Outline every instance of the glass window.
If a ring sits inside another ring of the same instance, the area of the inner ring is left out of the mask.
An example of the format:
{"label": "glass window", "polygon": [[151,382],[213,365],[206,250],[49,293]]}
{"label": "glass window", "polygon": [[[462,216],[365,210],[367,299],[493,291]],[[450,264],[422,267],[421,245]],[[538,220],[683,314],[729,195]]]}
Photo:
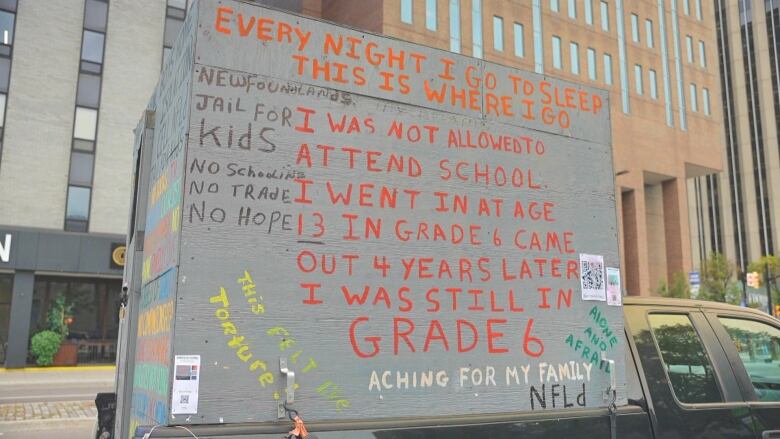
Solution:
{"label": "glass window", "polygon": [[11,11],[16,11],[17,7],[17,1],[19,0],[0,0],[0,8]]}
{"label": "glass window", "polygon": [[550,7],[551,11],[555,12],[559,12],[559,0],[550,0]]}
{"label": "glass window", "polygon": [[592,0],[583,0],[584,3],[585,19],[586,24],[591,25],[593,25],[593,9]]}
{"label": "glass window", "polygon": [[647,47],[652,48],[654,47],[654,39],[653,24],[652,20],[648,19],[647,19],[645,23],[646,24],[645,29],[646,27],[646,41]]}
{"label": "glass window", "polygon": [[426,27],[428,30],[435,31],[437,30],[437,0],[426,0]]}
{"label": "glass window", "polygon": [[83,33],[83,37],[81,59],[83,60],[101,64],[103,60],[103,49],[105,36],[104,34],[85,30]]}
{"label": "glass window", "polygon": [[10,72],[11,62],[10,58],[0,57],[0,92],[7,92],[10,78]]}
{"label": "glass window", "polygon": [[177,8],[182,9],[186,9],[186,6],[187,0],[168,0],[168,6]]}
{"label": "glass window", "polygon": [[168,7],[166,13],[168,17],[177,18],[183,20],[186,18],[186,11],[182,9],[172,7]]}
{"label": "glass window", "polygon": [[81,107],[76,107],[74,130],[74,137],[81,139],[94,141],[96,136],[97,114],[99,113],[95,110]]}
{"label": "glass window", "polygon": [[577,15],[576,4],[576,0],[568,0],[568,14],[569,18],[576,19]]}
{"label": "glass window", "polygon": [[704,41],[700,40],[699,41],[699,61],[700,65],[702,68],[706,68],[706,60],[705,45]]}
{"label": "glass window", "polygon": [[613,85],[612,68],[612,59],[610,54],[605,53],[603,56],[604,81],[608,85]]}
{"label": "glass window", "polygon": [[15,14],[8,12],[4,11],[0,11],[0,33],[2,36],[2,44],[9,45],[13,44]]}
{"label": "glass window", "polygon": [[759,401],[780,401],[780,330],[768,324],[756,321],[732,318],[719,317],[720,321],[731,338],[754,387]]}
{"label": "glass window", "polygon": [[94,143],[95,142],[86,140],[78,139],[74,139],[73,142],[73,149],[83,151],[93,151],[94,149]]}
{"label": "glass window", "polygon": [[477,58],[482,58],[483,54],[482,7],[481,0],[472,0],[472,34],[473,56]]}
{"label": "glass window", "polygon": [[690,82],[689,86],[690,96],[691,106],[691,110],[694,112],[698,112],[698,108],[697,89],[696,85]]}
{"label": "glass window", "polygon": [[552,36],[552,47],[553,63],[553,67],[557,69],[562,69],[561,48],[561,39],[556,36]]}
{"label": "glass window", "polygon": [[579,61],[578,44],[574,42],[570,42],[570,53],[571,73],[579,75]]}
{"label": "glass window", "polygon": [[695,7],[696,17],[700,22],[703,18],[702,13],[702,4],[701,0],[695,0]]}
{"label": "glass window", "polygon": [[102,64],[99,64],[87,61],[81,61],[80,66],[80,70],[86,72],[94,73],[96,74],[100,74],[102,70],[101,65]]}
{"label": "glass window", "polygon": [[0,94],[0,127],[1,129],[4,125],[4,121],[6,104],[7,95],[5,94]]}
{"label": "glass window", "polygon": [[649,76],[648,78],[649,82],[649,87],[650,95],[652,99],[658,99],[657,86],[657,75],[655,70],[649,68],[648,72]]}
{"label": "glass window", "polygon": [[711,109],[710,94],[708,88],[702,88],[703,106],[705,115],[710,116],[711,114]]}
{"label": "glass window", "polygon": [[610,27],[609,20],[609,7],[607,2],[601,0],[600,5],[600,15],[601,27],[603,31],[608,32]]}
{"label": "glass window", "polygon": [[89,217],[89,208],[91,189],[89,188],[74,186],[69,186],[68,191],[67,206],[66,219],[71,220],[79,220],[86,221]]}
{"label": "glass window", "polygon": [[632,41],[637,43],[640,41],[639,30],[639,19],[637,15],[635,14],[631,14],[631,25]]}
{"label": "glass window", "polygon": [[504,51],[503,26],[503,21],[502,17],[494,16],[493,19],[493,41],[494,49],[498,51]]}
{"label": "glass window", "polygon": [[84,28],[100,32],[106,32],[106,26],[108,6],[107,2],[99,0],[86,0],[85,9]]}
{"label": "glass window", "polygon": [[700,339],[687,315],[659,314],[650,314],[648,319],[658,347],[662,362],[667,373],[675,395],[680,402],[687,403],[702,403],[723,402],[714,371],[708,356]]}
{"label": "glass window", "polygon": [[449,5],[450,34],[450,51],[456,53],[460,53],[461,47],[460,24],[460,0],[450,0]]}
{"label": "glass window", "polygon": [[71,155],[70,171],[69,178],[69,184],[84,185],[88,186],[92,184],[93,162],[94,158],[93,154],[77,152],[73,152]]}
{"label": "glass window", "polygon": [[523,25],[518,23],[514,23],[513,29],[514,33],[514,52],[515,56],[520,57],[524,57],[524,30]]}
{"label": "glass window", "polygon": [[166,17],[164,39],[163,43],[165,47],[173,47],[174,44],[183,26],[183,20],[170,17]]}
{"label": "glass window", "polygon": [[408,24],[412,24],[412,0],[401,0],[401,21]]}
{"label": "glass window", "polygon": [[642,95],[644,90],[643,89],[643,81],[642,66],[636,63],[634,67],[635,85],[635,91],[638,95]]}
{"label": "glass window", "polygon": [[686,35],[686,43],[687,55],[687,59],[689,63],[693,63],[694,62],[693,45],[693,40],[691,36],[690,35]]}
{"label": "glass window", "polygon": [[596,50],[592,48],[587,48],[587,58],[588,78],[591,80],[597,80],[596,54]]}
{"label": "glass window", "polygon": [[101,76],[85,73],[81,73],[79,76],[77,98],[76,105],[97,108],[98,108],[99,104],[101,80]]}
{"label": "glass window", "polygon": [[690,15],[690,9],[689,0],[681,0],[681,1],[683,4],[684,14],[686,15]]}

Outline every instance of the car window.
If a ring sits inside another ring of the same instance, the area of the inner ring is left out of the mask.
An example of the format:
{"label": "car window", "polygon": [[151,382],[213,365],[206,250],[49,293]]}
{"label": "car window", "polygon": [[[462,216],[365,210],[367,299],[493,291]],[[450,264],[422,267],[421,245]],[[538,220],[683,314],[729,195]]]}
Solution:
{"label": "car window", "polygon": [[713,367],[704,347],[688,315],[678,314],[649,314],[648,319],[657,343],[660,355],[673,389],[675,395],[680,402],[687,403],[711,403],[723,401],[717,382]]}
{"label": "car window", "polygon": [[756,321],[743,319],[719,317],[719,320],[726,330],[733,342],[755,389],[759,401],[780,401],[780,330],[768,324]]}

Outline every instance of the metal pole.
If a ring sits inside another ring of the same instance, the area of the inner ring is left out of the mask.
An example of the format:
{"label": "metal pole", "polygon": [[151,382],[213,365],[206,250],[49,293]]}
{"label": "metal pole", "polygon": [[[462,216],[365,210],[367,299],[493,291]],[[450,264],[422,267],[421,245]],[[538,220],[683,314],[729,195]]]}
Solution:
{"label": "metal pole", "polygon": [[742,304],[745,308],[749,305],[747,297],[746,284],[746,272],[741,272],[740,274],[740,278],[742,285]]}
{"label": "metal pole", "polygon": [[771,317],[773,314],[773,310],[771,290],[771,281],[769,269],[769,265],[768,262],[765,266],[765,276],[767,292],[768,306],[768,312]]}

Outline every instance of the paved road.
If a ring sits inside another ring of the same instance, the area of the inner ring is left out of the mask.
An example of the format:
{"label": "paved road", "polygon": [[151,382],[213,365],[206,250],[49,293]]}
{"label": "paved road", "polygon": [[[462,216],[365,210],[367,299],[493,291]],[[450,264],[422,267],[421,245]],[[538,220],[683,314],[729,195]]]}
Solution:
{"label": "paved road", "polygon": [[115,371],[111,368],[76,368],[72,369],[28,369],[20,371],[0,371],[0,439],[46,438],[90,438],[95,424],[96,412],[93,401],[98,392],[113,391]]}
{"label": "paved road", "polygon": [[67,401],[94,400],[96,394],[100,392],[112,392],[114,388],[114,370],[82,371],[75,370],[58,373],[46,372],[7,372],[0,374],[0,404],[25,402],[52,401]]}

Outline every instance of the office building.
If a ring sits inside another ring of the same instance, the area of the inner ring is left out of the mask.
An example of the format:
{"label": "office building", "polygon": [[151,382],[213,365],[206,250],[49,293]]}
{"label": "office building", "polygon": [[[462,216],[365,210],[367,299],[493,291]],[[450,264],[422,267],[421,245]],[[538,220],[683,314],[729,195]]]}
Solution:
{"label": "office building", "polygon": [[625,291],[635,295],[649,295],[676,273],[687,273],[694,266],[691,237],[689,210],[694,211],[693,183],[722,170],[724,144],[714,2],[699,0],[397,0],[313,0],[303,2],[304,13],[325,19],[518,68],[606,89],[610,91],[615,173]]}
{"label": "office building", "polygon": [[723,153],[724,173],[696,179],[691,183],[692,197],[696,207],[691,216],[694,241],[694,265],[698,266],[713,252],[724,253],[742,272],[752,262],[766,255],[778,255],[780,247],[780,88],[780,0],[716,0],[717,56],[720,62],[722,98],[719,103],[724,113],[724,134],[726,147]]}

